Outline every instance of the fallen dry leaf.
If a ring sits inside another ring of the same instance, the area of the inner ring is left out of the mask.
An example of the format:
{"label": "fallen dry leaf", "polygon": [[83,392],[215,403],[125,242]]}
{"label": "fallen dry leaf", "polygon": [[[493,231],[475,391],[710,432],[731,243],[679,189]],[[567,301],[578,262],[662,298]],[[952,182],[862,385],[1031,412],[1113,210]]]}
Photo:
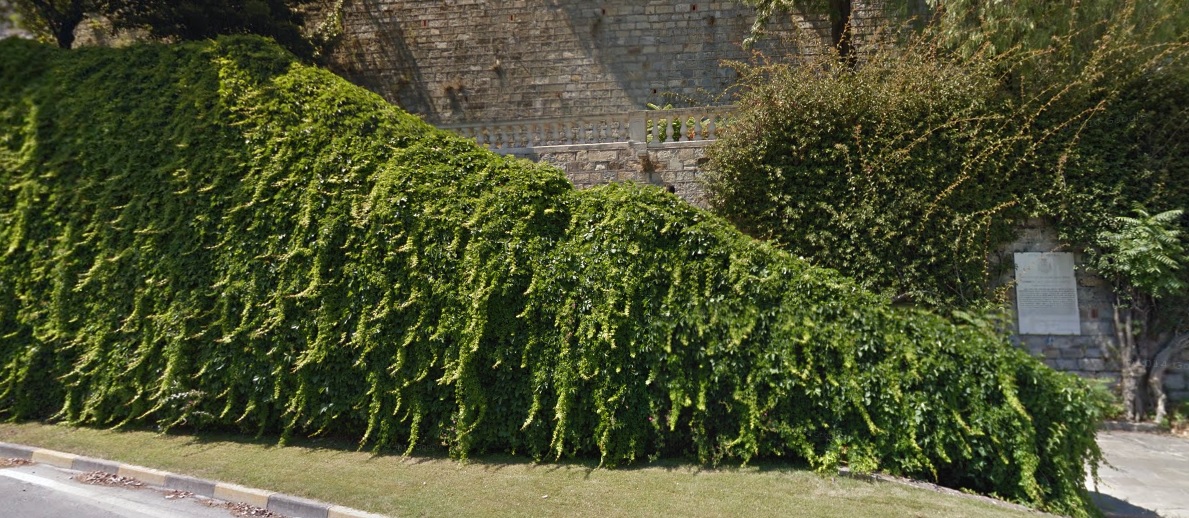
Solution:
{"label": "fallen dry leaf", "polygon": [[120,476],[115,474],[99,471],[93,471],[76,475],[72,478],[78,481],[86,484],[108,486],[130,488],[140,488],[146,485],[142,482],[133,478]]}
{"label": "fallen dry leaf", "polygon": [[31,464],[33,462],[25,459],[15,458],[0,458],[0,468],[4,468],[22,466]]}
{"label": "fallen dry leaf", "polygon": [[253,517],[276,518],[285,518],[283,515],[258,507],[243,503],[229,502],[225,502],[220,505],[229,510],[231,514],[237,517]]}

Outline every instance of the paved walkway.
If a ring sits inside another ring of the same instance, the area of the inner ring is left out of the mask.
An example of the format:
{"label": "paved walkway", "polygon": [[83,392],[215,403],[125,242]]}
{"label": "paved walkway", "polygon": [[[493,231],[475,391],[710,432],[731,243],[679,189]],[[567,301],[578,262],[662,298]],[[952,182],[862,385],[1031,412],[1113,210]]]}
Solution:
{"label": "paved walkway", "polygon": [[1189,440],[1169,435],[1135,432],[1099,431],[1098,442],[1109,464],[1100,468],[1100,482],[1094,495],[1096,502],[1108,517],[1140,517],[1189,518]]}

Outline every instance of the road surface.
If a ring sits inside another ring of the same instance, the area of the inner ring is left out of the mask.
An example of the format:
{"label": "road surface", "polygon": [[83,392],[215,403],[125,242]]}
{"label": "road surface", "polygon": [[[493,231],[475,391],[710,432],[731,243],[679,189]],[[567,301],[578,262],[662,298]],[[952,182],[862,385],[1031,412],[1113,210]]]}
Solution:
{"label": "road surface", "polygon": [[71,478],[80,473],[39,463],[14,467],[0,468],[0,518],[228,518],[234,515],[218,501],[174,491],[148,487],[133,488],[87,484]]}

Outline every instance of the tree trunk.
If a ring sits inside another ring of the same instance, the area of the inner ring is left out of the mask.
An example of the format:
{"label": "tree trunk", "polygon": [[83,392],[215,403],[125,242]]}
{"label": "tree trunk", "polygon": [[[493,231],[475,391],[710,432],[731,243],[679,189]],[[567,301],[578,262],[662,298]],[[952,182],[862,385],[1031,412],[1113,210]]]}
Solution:
{"label": "tree trunk", "polygon": [[75,30],[85,17],[84,0],[73,0],[60,12],[54,3],[46,0],[31,0],[31,6],[43,20],[60,48],[68,49],[72,48],[75,38]]}
{"label": "tree trunk", "polygon": [[1181,353],[1189,347],[1189,333],[1176,336],[1165,345],[1155,356],[1147,380],[1148,389],[1155,406],[1155,422],[1161,422],[1167,417],[1167,396],[1163,389],[1164,377],[1165,373],[1175,358],[1178,358]]}
{"label": "tree trunk", "polygon": [[1132,317],[1131,308],[1121,308],[1117,300],[1113,307],[1113,313],[1116,335],[1117,346],[1116,353],[1120,369],[1120,387],[1125,419],[1134,422],[1141,420],[1144,410],[1141,381],[1146,371],[1142,363],[1138,361],[1135,339],[1132,327]]}
{"label": "tree trunk", "polygon": [[831,42],[839,54],[840,61],[849,65],[854,65],[851,28],[852,24],[853,4],[852,0],[830,0]]}
{"label": "tree trunk", "polygon": [[77,28],[78,22],[74,22],[73,24],[64,24],[57,26],[53,29],[55,40],[60,48],[67,49],[71,49],[75,38],[75,29]]}

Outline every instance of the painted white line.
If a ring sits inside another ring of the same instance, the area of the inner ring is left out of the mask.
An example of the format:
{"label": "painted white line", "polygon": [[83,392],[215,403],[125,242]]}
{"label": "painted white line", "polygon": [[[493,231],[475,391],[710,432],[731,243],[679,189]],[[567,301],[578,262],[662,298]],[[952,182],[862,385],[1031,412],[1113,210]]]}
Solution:
{"label": "painted white line", "polygon": [[24,472],[6,469],[0,471],[0,476],[6,477],[86,499],[102,509],[118,513],[129,518],[159,518],[166,515],[168,511],[114,497],[94,490],[70,485]]}

